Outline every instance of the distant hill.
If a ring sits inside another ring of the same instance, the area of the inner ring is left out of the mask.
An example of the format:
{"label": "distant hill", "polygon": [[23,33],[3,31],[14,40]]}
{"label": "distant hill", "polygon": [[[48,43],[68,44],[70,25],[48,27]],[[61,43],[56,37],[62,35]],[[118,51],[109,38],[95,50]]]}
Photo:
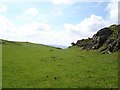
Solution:
{"label": "distant hill", "polygon": [[120,50],[120,25],[111,25],[110,27],[106,27],[101,29],[95,34],[94,34],[92,38],[85,39],[79,40],[75,43],[71,43],[73,47],[74,46],[77,46],[81,48],[81,49],[94,50],[98,50],[103,53],[106,53],[115,52],[119,50]]}
{"label": "distant hill", "polygon": [[64,49],[68,47],[66,46],[58,45],[50,44],[52,45],[40,44],[28,42],[25,42],[13,41],[6,40],[0,39],[0,44],[10,44],[11,43],[19,45],[27,45],[25,46],[30,45],[30,46],[33,45],[40,45],[45,47],[49,47],[59,49]]}
{"label": "distant hill", "polygon": [[47,46],[51,46],[64,49],[69,47],[67,46],[59,45],[51,44]]}
{"label": "distant hill", "polygon": [[[9,43],[20,44],[18,45],[25,43],[23,44],[27,43],[32,44],[36,44],[38,43],[25,42],[12,41],[11,41],[0,39],[0,44],[4,44]],[[51,44],[38,44],[41,45],[51,47],[55,48],[62,49],[68,48],[68,46],[59,45]]]}

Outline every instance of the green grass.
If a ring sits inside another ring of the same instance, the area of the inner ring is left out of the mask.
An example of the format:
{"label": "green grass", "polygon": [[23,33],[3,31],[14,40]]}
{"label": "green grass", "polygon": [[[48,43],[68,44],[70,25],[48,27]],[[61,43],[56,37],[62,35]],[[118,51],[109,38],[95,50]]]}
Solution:
{"label": "green grass", "polygon": [[80,50],[79,48],[75,47],[74,47],[67,49],[61,50],[63,49],[58,49],[51,47],[29,43],[13,43],[7,42],[7,43],[3,45],[3,59],[2,63],[3,73],[3,88],[54,88],[89,88],[114,88],[118,87],[118,63],[117,56],[118,58],[118,53],[106,54],[102,54],[96,51],[92,51]]}

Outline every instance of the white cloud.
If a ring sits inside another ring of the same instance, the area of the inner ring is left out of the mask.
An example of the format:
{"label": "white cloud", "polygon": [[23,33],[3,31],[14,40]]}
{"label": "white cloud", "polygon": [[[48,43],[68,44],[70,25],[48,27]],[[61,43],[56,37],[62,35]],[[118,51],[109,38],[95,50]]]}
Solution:
{"label": "white cloud", "polygon": [[18,26],[14,26],[16,25],[6,17],[4,16],[0,16],[0,31],[3,33],[0,33],[0,38],[16,41],[29,41],[37,43],[50,44],[66,45],[70,45],[70,43],[78,38],[78,36],[74,36],[74,38],[70,33],[70,32],[66,30],[56,31],[47,24],[41,23],[35,21],[27,23],[17,27]]}
{"label": "white cloud", "polygon": [[[4,16],[0,16],[0,30],[1,34],[0,32],[0,38],[5,38],[3,39],[9,38],[10,35],[11,37],[16,30],[13,23],[6,17]],[[15,33],[14,35],[16,35]]]}
{"label": "white cloud", "polygon": [[97,30],[101,29],[101,27],[105,26],[106,22],[105,21],[102,17],[94,15],[89,16],[91,17],[86,18],[81,22],[80,23],[75,25],[69,24],[64,24],[63,30],[59,31],[54,31],[53,28],[50,28],[49,31],[45,31],[45,30],[41,33],[43,34],[38,34],[35,36],[34,37],[34,41],[32,38],[31,41],[36,42],[48,44],[53,44],[64,45],[68,45],[68,46],[72,43],[70,42],[75,42],[80,39],[85,38],[87,38],[93,35]]}
{"label": "white cloud", "polygon": [[0,30],[2,30],[4,32],[10,32],[11,29],[13,29],[13,25],[14,26],[12,22],[7,18],[4,16],[0,16]]}
{"label": "white cloud", "polygon": [[69,30],[73,35],[77,35],[82,38],[89,37],[96,33],[96,31],[100,29],[101,27],[105,26],[106,22],[102,17],[94,15],[89,16],[91,17],[86,18],[82,21],[79,23],[75,25],[69,24],[64,24],[64,26],[65,30]]}
{"label": "white cloud", "polygon": [[34,8],[29,8],[25,10],[22,14],[17,16],[17,18],[21,18],[20,19],[22,18],[31,17],[36,17],[39,13],[38,9]]}
{"label": "white cloud", "polygon": [[73,0],[51,0],[53,4],[59,5],[60,4],[71,4]]}
{"label": "white cloud", "polygon": [[[8,2],[12,3],[11,2],[13,3],[17,3],[30,2],[38,2],[36,3],[41,2],[51,2],[52,0],[6,0],[1,0],[1,2],[5,3]],[[71,0],[73,2],[107,2],[112,1],[110,0]],[[60,2],[66,2],[70,0],[65,0],[66,1],[60,0],[54,0],[52,1],[56,2],[58,4]],[[118,1],[120,0],[111,0],[113,1]]]}
{"label": "white cloud", "polygon": [[30,36],[33,35],[33,36],[37,34],[43,34],[45,32],[49,32],[50,30],[50,26],[46,24],[37,22],[35,21],[31,22],[27,24],[24,24],[18,28],[19,31],[17,32],[20,32],[25,35],[27,36],[30,35]]}
{"label": "white cloud", "polygon": [[6,13],[7,11],[7,6],[6,6],[2,4],[0,4],[0,13]]}
{"label": "white cloud", "polygon": [[23,40],[24,40],[24,41],[29,39],[30,37],[34,40],[33,36],[34,38],[37,34],[39,37],[43,37],[44,34],[45,36],[45,32],[49,32],[50,30],[50,26],[46,24],[37,22],[35,21],[27,23],[17,27],[18,26],[14,26],[16,25],[6,17],[4,16],[0,16],[0,33],[1,31],[0,36],[0,38],[8,39],[13,40],[21,40],[19,41]]}
{"label": "white cloud", "polygon": [[26,10],[26,12],[25,10],[23,14],[28,15],[37,16],[38,14],[38,10],[35,8],[30,8]]}
{"label": "white cloud", "polygon": [[118,22],[118,4],[117,0],[116,1],[112,0],[111,1],[108,5],[106,9],[108,11],[108,15],[106,19],[104,19],[100,16],[97,16],[93,14],[94,15],[90,15],[90,17],[83,19],[84,20],[77,24],[64,24],[64,29],[70,32],[72,36],[78,36],[78,37],[74,39],[79,40],[80,37],[80,39],[83,38],[87,38],[93,36],[93,34],[94,34],[100,29],[104,27],[109,26],[113,24],[117,24]]}
{"label": "white cloud", "polygon": [[[52,3],[56,5],[59,5],[64,4],[69,5],[80,2],[118,2],[120,0],[51,0]],[[45,1],[48,2],[50,0]]]}
{"label": "white cloud", "polygon": [[[118,23],[118,2],[112,2],[110,3],[109,3],[106,9],[108,12],[109,13],[108,18],[108,22],[112,24],[113,23]],[[112,1],[113,1],[114,0],[112,0]]]}

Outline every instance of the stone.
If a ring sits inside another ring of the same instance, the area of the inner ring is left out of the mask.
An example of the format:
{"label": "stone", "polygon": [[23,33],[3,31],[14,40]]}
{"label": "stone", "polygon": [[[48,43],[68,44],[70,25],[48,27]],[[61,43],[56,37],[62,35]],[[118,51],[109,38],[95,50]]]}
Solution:
{"label": "stone", "polygon": [[115,52],[119,50],[120,50],[120,25],[111,25],[110,27],[106,27],[101,29],[95,34],[94,34],[92,38],[85,39],[79,40],[75,43],[71,43],[73,47],[74,46],[77,46],[83,49],[90,50],[101,49],[100,52],[108,51],[111,52]]}

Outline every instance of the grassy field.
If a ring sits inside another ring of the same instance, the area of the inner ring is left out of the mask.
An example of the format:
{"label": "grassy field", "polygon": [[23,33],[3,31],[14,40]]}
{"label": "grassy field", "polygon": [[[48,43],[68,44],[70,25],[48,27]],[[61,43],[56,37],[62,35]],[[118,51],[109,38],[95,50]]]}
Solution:
{"label": "grassy field", "polygon": [[60,88],[99,88],[97,87],[104,88],[113,88],[118,87],[118,62],[117,57],[118,59],[118,53],[106,54],[102,54],[96,51],[90,51],[82,50],[77,47],[74,47],[62,50],[62,49],[55,48],[42,45],[33,44],[29,43],[15,43],[7,42],[7,43],[3,45],[3,59],[2,63],[3,73],[3,88]]}

